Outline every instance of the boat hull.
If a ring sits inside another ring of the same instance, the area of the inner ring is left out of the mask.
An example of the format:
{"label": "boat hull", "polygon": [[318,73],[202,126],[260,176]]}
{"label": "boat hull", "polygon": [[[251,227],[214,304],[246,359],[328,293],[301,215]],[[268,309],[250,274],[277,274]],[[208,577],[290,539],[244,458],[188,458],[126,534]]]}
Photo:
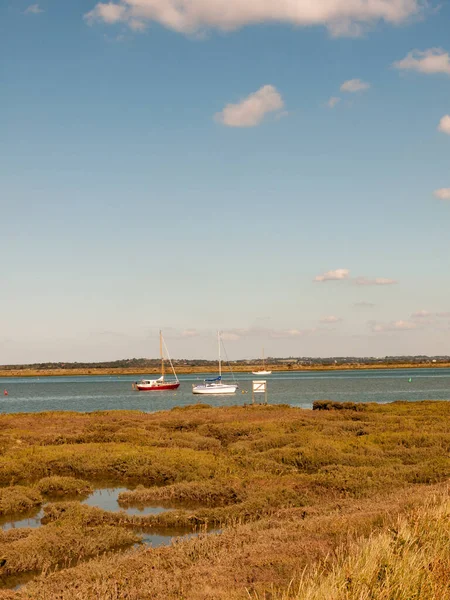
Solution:
{"label": "boat hull", "polygon": [[206,385],[202,384],[193,387],[192,394],[215,395],[234,394],[238,388],[238,384],[228,384],[210,385]]}
{"label": "boat hull", "polygon": [[272,371],[262,370],[261,371],[253,372],[252,373],[252,374],[257,375],[268,375],[272,374]]}
{"label": "boat hull", "polygon": [[177,390],[180,385],[178,381],[173,383],[165,383],[149,384],[135,383],[137,391],[151,392],[158,391]]}

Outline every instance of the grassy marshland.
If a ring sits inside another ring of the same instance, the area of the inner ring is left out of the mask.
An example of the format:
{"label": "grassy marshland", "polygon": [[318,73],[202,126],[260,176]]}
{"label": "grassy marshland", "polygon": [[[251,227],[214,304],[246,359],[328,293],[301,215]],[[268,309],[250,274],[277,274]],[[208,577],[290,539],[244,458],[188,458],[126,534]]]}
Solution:
{"label": "grassy marshland", "polygon": [[[425,553],[420,544],[439,549],[446,534],[439,524],[450,507],[445,483],[450,475],[450,402],[423,402],[382,405],[347,405],[339,410],[330,403],[312,411],[279,406],[257,406],[216,408],[200,405],[153,414],[135,412],[0,414],[0,508],[12,514],[30,501],[38,506],[47,497],[88,493],[90,482],[107,480],[136,488],[119,496],[121,506],[153,504],[175,506],[174,510],[156,515],[141,516],[113,513],[72,502],[46,505],[44,527],[0,534],[0,577],[32,572],[45,573],[18,592],[0,592],[0,598],[33,599],[193,599],[296,599],[432,599],[417,587],[425,578],[412,578],[408,596],[385,592],[404,568],[424,570]],[[162,532],[181,527],[197,531],[209,527],[220,528],[223,533],[201,536],[166,548],[134,550],[119,556],[94,557],[133,543],[139,530]],[[443,563],[437,563],[425,585],[441,590],[440,571],[448,573],[448,554],[443,554]],[[378,580],[371,596],[363,593],[363,582]],[[342,588],[342,577],[352,580]],[[63,569],[49,576],[53,569]]]}

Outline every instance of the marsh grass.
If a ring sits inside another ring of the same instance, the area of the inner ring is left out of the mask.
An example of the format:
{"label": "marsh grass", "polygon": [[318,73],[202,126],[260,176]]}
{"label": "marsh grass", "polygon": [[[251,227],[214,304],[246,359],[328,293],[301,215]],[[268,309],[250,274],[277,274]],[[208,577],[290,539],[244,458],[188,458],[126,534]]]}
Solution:
{"label": "marsh grass", "polygon": [[[65,491],[71,484],[61,484],[60,477],[92,481],[106,479],[125,485],[141,485],[120,497],[121,506],[159,504],[177,507],[161,514],[141,516],[110,512],[73,502],[56,502],[45,507],[44,527],[16,539],[0,538],[0,553],[5,554],[8,573],[50,570],[73,564],[68,548],[72,545],[86,563],[30,583],[14,598],[130,600],[152,599],[235,600],[258,594],[267,598],[296,592],[289,582],[299,586],[298,576],[306,567],[309,578],[315,569],[332,569],[328,560],[349,543],[358,544],[381,533],[384,526],[394,527],[392,519],[422,503],[429,489],[437,488],[450,477],[449,402],[401,403],[386,405],[349,405],[312,411],[280,406],[254,406],[215,408],[201,405],[152,414],[127,411],[91,413],[52,413],[0,415],[1,446],[0,481],[14,489],[40,484],[45,493],[54,485]],[[128,556],[86,560],[115,547],[126,547],[127,534],[133,540],[140,529],[154,533],[207,530],[213,527],[223,533],[181,542],[167,548],[137,551]],[[115,529],[122,538],[114,539]]]}
{"label": "marsh grass", "polygon": [[118,502],[121,507],[134,506],[147,506],[159,502],[167,503],[172,506],[179,504],[186,506],[214,506],[214,507],[241,502],[245,498],[245,494],[238,482],[233,486],[227,481],[214,481],[186,482],[160,487],[147,488],[140,486],[131,491],[121,492],[118,497]]}
{"label": "marsh grass", "polygon": [[[153,550],[139,550],[123,556],[108,556],[82,563],[75,568],[61,571],[50,577],[38,578],[13,598],[24,600],[65,600],[98,598],[102,600],[159,600],[174,599],[205,600],[242,600],[246,598],[303,600],[303,596],[297,594],[302,573],[318,574],[317,582],[334,572],[334,565],[344,558],[352,555],[359,545],[392,531],[410,514],[414,515],[423,501],[431,494],[424,488],[417,488],[416,493],[396,493],[380,501],[346,501],[341,505],[328,506],[326,511],[317,511],[306,516],[295,509],[287,509],[262,520],[229,528],[217,535],[204,535],[194,539],[179,541],[172,546]],[[433,492],[435,506],[449,494],[437,487]],[[386,600],[397,596],[367,596],[373,600]],[[334,595],[324,595],[319,600],[335,600]],[[348,600],[354,600],[367,597],[350,595]],[[399,596],[399,600],[407,600],[406,596]]]}
{"label": "marsh grass", "polygon": [[0,488],[0,516],[24,513],[28,512],[42,503],[42,497],[39,491],[31,487],[19,486],[8,486],[10,487]]}
{"label": "marsh grass", "polygon": [[90,527],[82,526],[73,520],[50,524],[45,527],[28,531],[26,536],[13,538],[13,535],[1,549],[1,561],[3,565],[0,569],[0,578],[31,571],[36,572],[47,572],[53,569],[70,566],[87,557],[97,556],[109,550],[126,546],[139,542],[140,537],[133,533],[120,527],[105,525]]}
{"label": "marsh grass", "polygon": [[[448,491],[428,500],[426,505],[402,515],[388,527],[365,538],[351,539],[337,550],[334,559],[303,573],[297,580],[293,579],[285,591],[269,595],[272,600],[421,600],[448,600],[450,595],[450,498]],[[255,594],[255,600],[268,596]]]}
{"label": "marsh grass", "polygon": [[313,402],[313,410],[352,410],[360,412],[367,410],[368,404],[357,403],[351,402],[337,402],[326,400],[317,400]]}
{"label": "marsh grass", "polygon": [[48,496],[86,496],[90,494],[94,491],[90,483],[83,480],[71,477],[55,476],[49,476],[41,479],[36,485],[37,488],[41,494]]}
{"label": "marsh grass", "polygon": [[32,528],[20,528],[16,529],[12,528],[8,530],[0,530],[0,545],[6,544],[28,537],[33,530]]}

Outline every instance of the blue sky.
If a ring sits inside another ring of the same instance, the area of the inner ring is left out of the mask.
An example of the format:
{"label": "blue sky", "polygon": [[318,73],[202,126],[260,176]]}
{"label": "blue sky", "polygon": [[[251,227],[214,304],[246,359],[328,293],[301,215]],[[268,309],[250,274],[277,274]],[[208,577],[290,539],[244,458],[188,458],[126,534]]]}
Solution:
{"label": "blue sky", "polygon": [[157,354],[157,329],[162,328],[174,357],[215,357],[214,330],[223,328],[230,358],[257,356],[264,345],[267,355],[328,355],[450,354],[449,216],[450,212],[450,6],[424,5],[417,0],[356,1],[328,0],[314,8],[307,0],[241,3],[236,0],[125,0],[113,3],[8,0],[0,7],[1,143],[1,297],[0,364],[56,360],[100,360]]}

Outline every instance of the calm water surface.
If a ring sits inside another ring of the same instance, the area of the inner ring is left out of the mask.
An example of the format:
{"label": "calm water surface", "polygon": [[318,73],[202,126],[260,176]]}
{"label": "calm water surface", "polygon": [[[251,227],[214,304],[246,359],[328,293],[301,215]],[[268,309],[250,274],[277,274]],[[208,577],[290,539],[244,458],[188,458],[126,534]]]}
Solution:
{"label": "calm water surface", "polygon": [[[259,377],[250,374],[240,373],[235,376],[239,384],[238,392],[232,396],[219,396],[201,397],[192,395],[192,385],[204,379],[202,375],[191,374],[180,376],[181,386],[176,392],[134,392],[130,384],[141,377],[135,376],[101,376],[26,378],[0,378],[0,389],[7,389],[9,396],[1,396],[0,413],[8,413],[65,410],[86,412],[102,410],[129,409],[150,412],[191,404],[201,401],[216,406],[251,403],[251,380]],[[378,371],[369,370],[287,373],[275,373],[267,377],[270,403],[285,403],[304,408],[310,408],[314,400],[323,400],[385,403],[400,400],[416,401],[428,399],[441,400],[450,400],[450,369],[397,369]]]}
{"label": "calm water surface", "polygon": [[[80,502],[93,507],[98,507],[108,511],[116,512],[122,511],[130,515],[138,515],[142,516],[152,514],[156,515],[169,510],[167,507],[154,506],[128,507],[124,508],[119,505],[118,500],[119,493],[129,490],[125,487],[98,488],[92,493]],[[23,527],[36,528],[41,526],[41,520],[44,516],[44,509],[39,507],[17,518],[13,516],[6,516],[0,517],[0,527],[4,530]],[[77,498],[65,498],[61,497],[57,499],[51,499],[52,502],[64,502],[72,500],[77,500]],[[168,536],[155,536],[163,538]]]}

